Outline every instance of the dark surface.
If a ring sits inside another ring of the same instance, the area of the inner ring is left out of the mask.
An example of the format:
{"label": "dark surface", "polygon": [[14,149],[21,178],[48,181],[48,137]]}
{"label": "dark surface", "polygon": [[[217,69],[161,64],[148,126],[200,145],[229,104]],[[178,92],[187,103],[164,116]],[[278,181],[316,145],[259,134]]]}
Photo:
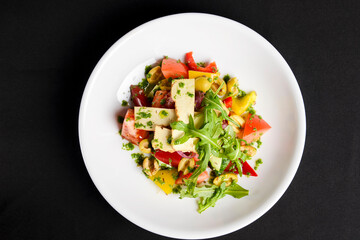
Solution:
{"label": "dark surface", "polygon": [[258,220],[248,226],[220,239],[360,239],[360,187],[359,124],[360,24],[360,1],[293,1],[282,4],[270,1],[119,1],[0,1],[0,239],[166,239],[146,231],[129,222],[110,207],[95,188],[84,166],[78,142],[77,127],[78,111],[83,90],[93,68],[106,50],[125,33],[144,22],[158,17],[181,12],[205,12],[224,16],[242,23],[256,31],[273,44],[284,57],[294,72],[303,94],[307,117],[307,135],[305,149],[300,167],[290,187],[274,207]]}

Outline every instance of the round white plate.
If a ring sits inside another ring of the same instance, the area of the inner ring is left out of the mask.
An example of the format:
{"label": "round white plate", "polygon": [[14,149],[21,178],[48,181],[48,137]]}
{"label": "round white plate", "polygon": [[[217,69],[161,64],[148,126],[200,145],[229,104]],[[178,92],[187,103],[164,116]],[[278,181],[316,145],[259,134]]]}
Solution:
{"label": "round white plate", "polygon": [[[79,135],[82,153],[88,172],[99,191],[112,207],[131,222],[149,231],[169,237],[195,239],[215,237],[238,230],[254,221],[271,208],[282,195],[292,180],[300,163],[305,139],[305,113],[303,101],[296,79],[286,62],[273,46],[257,33],[240,23],[215,15],[191,13],[168,16],[151,21],[136,28],[121,38],[106,52],[93,71],[85,89],[81,104],[79,120]],[[121,100],[129,100],[129,85],[138,83],[143,76],[145,65],[153,63],[165,55],[177,59],[184,59],[185,52],[193,51],[195,60],[206,62],[215,60],[222,75],[227,74],[238,77],[240,88],[246,91],[255,90],[258,94],[256,110],[273,128],[262,137],[263,144],[251,164],[258,158],[262,158],[264,163],[259,167],[258,173],[259,177],[240,177],[239,184],[250,191],[250,195],[239,200],[228,196],[218,201],[215,207],[207,210],[201,214],[198,213],[195,199],[178,199],[177,195],[166,196],[153,182],[145,177],[130,156],[131,152],[122,150],[122,143],[126,142],[118,135],[117,115],[125,110],[121,105]]]}

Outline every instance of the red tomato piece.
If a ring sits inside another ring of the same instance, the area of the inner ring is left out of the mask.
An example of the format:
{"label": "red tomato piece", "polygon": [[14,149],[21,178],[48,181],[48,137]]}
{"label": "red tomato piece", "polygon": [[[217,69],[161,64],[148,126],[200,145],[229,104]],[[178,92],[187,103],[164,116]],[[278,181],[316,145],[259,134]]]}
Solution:
{"label": "red tomato piece", "polygon": [[142,140],[147,138],[149,134],[147,131],[138,129],[135,128],[135,123],[134,110],[132,109],[128,109],[123,122],[121,136],[134,144],[138,145],[141,141]]}
{"label": "red tomato piece", "polygon": [[[156,150],[154,155],[158,160],[175,167],[177,167],[182,158],[177,152],[172,152],[174,153],[162,151],[160,150]],[[171,160],[171,165],[170,162],[170,158]]]}
{"label": "red tomato piece", "polygon": [[165,78],[174,78],[172,79],[183,77],[183,78],[187,78],[188,76],[188,68],[184,63],[180,62],[177,60],[169,58],[164,58],[162,62],[161,69],[162,72]]}
{"label": "red tomato piece", "polygon": [[216,73],[218,70],[215,62],[212,62],[205,67],[201,67],[197,65],[192,55],[192,52],[187,52],[185,56],[185,62],[191,71],[192,70],[196,71],[207,72]]}
{"label": "red tomato piece", "polygon": [[[184,175],[181,173],[180,173],[178,178],[175,182],[175,184],[184,184],[183,179],[187,179],[194,173],[189,173],[185,175]],[[198,183],[199,183],[203,182],[210,177],[209,176],[209,175],[207,171],[202,172],[198,177],[197,182]]]}
{"label": "red tomato piece", "polygon": [[175,103],[171,97],[171,95],[170,91],[164,90],[158,90],[156,92],[152,102],[152,107],[165,108],[175,109]]}
{"label": "red tomato piece", "polygon": [[130,87],[132,98],[132,100],[134,104],[134,106],[149,106],[149,102],[147,98],[143,89],[136,85],[131,85]]}
{"label": "red tomato piece", "polygon": [[267,131],[272,127],[264,120],[257,115],[248,114],[246,118],[245,125],[243,130],[243,134],[241,138],[250,143],[257,140]]}
{"label": "red tomato piece", "polygon": [[231,108],[232,106],[232,97],[229,97],[223,100],[224,104],[227,108]]}
{"label": "red tomato piece", "polygon": [[255,177],[259,176],[257,174],[251,166],[245,161],[242,165],[242,173],[245,175],[253,176]]}
{"label": "red tomato piece", "polygon": [[[232,169],[233,164],[231,161],[230,161],[228,165],[224,170],[224,172],[234,172],[232,173],[238,174],[239,173],[237,168],[235,165]],[[230,167],[232,170],[230,171]]]}

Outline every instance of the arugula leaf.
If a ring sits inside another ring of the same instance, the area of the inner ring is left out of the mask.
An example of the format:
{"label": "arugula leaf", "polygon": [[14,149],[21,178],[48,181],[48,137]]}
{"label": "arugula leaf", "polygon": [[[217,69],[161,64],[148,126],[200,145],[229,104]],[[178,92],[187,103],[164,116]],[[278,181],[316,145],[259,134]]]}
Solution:
{"label": "arugula leaf", "polygon": [[208,143],[212,145],[213,147],[221,149],[220,148],[222,147],[217,143],[216,139],[212,138],[212,133],[210,130],[212,125],[211,121],[210,123],[206,123],[200,130],[195,127],[193,118],[190,114],[189,121],[188,125],[182,121],[178,121],[174,122],[171,123],[171,128],[174,129],[179,130],[184,132],[184,135],[180,138],[175,140],[174,143],[176,145],[185,143],[189,138],[193,137],[197,137],[204,143]]}
{"label": "arugula leaf", "polygon": [[205,109],[215,109],[221,112],[221,116],[225,119],[231,122],[237,126],[237,127],[241,128],[241,126],[227,115],[226,111],[222,107],[220,98],[210,89],[211,90],[208,90],[204,97],[203,102]]}
{"label": "arugula leaf", "polygon": [[223,183],[219,186],[211,185],[212,186],[195,187],[192,195],[184,189],[182,189],[180,193],[180,198],[188,197],[191,198],[195,198],[200,197],[200,201],[199,199],[198,204],[199,207],[198,212],[201,213],[210,207],[214,207],[216,202],[227,195],[229,195],[235,198],[241,198],[248,195],[249,191],[234,183],[227,187],[226,188],[225,183]]}

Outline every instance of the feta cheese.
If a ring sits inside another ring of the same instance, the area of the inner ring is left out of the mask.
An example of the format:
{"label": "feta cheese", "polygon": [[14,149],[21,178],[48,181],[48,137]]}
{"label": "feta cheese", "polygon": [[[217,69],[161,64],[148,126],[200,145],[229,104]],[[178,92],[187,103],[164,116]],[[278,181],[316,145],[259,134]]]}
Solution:
{"label": "feta cheese", "polygon": [[152,107],[134,107],[135,113],[135,128],[150,131],[155,131],[155,126],[169,126],[171,122],[175,121],[176,117],[175,110],[173,109],[158,108]]}
{"label": "feta cheese", "polygon": [[171,144],[172,135],[172,131],[171,130],[161,126],[155,126],[155,129],[154,138],[152,141],[152,145],[155,150],[158,149],[168,152],[175,152],[175,151]]}
{"label": "feta cheese", "polygon": [[[195,92],[195,79],[178,79],[173,81],[171,91],[171,96],[175,103],[175,110],[177,121],[182,121],[185,123],[189,123],[189,116],[195,117],[194,116]],[[183,131],[176,130],[172,130],[172,146],[176,151],[191,152],[196,152],[195,147],[197,139],[196,138],[192,138],[182,144],[175,145],[173,141],[183,136]]]}

